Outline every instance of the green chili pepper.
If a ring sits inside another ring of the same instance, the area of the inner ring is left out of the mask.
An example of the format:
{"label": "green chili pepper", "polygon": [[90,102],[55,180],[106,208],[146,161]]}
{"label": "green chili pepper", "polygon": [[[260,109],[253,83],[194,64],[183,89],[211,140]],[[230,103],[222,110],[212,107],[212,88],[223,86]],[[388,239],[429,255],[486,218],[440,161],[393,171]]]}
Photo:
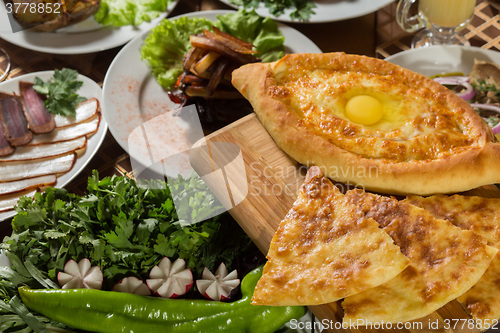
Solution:
{"label": "green chili pepper", "polygon": [[148,297],[125,293],[87,289],[39,289],[33,290],[26,287],[19,287],[19,293],[22,300],[27,307],[53,320],[58,321],[74,328],[103,333],[124,332],[190,332],[188,333],[213,331],[236,332],[274,332],[291,319],[298,318],[304,315],[305,307],[281,307],[257,306],[250,304],[254,289],[262,273],[262,266],[246,275],[241,284],[242,299],[229,303],[200,300],[176,299],[165,299],[154,297]]}

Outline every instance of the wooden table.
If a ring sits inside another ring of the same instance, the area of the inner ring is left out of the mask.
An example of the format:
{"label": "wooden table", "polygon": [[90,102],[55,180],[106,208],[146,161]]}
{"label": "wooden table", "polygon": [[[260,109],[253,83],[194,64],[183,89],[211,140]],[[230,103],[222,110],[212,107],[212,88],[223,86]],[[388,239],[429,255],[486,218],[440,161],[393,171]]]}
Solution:
{"label": "wooden table", "polygon": [[[315,43],[325,52],[342,51],[348,53],[362,54],[380,58],[384,58],[392,54],[408,49],[413,36],[401,30],[395,22],[394,15],[396,7],[396,1],[376,12],[356,18],[337,22],[315,24],[293,23],[289,25],[303,33]],[[102,84],[109,66],[121,47],[114,48],[106,51],[82,55],[58,55],[41,53],[22,48],[0,39],[0,47],[8,51],[11,57],[12,69],[8,79],[27,73],[65,67],[77,69],[81,73]],[[82,195],[86,189],[87,178],[91,175],[93,169],[97,169],[101,177],[113,175],[134,174],[128,155],[108,132],[103,144],[95,156],[85,169],[66,187],[70,191]],[[496,0],[479,0],[475,12],[475,16],[465,32],[472,45],[500,51],[500,2]],[[181,0],[174,10],[170,13],[170,17],[195,11],[231,8],[216,0]],[[11,233],[10,221],[2,221],[0,225],[0,239]],[[0,62],[5,60],[0,57]]]}

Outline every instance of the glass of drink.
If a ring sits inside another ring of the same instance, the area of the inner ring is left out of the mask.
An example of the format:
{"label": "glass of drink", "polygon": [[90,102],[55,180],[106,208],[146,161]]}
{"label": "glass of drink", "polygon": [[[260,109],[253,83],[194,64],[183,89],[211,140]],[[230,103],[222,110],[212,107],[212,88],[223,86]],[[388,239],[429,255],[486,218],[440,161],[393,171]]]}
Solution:
{"label": "glass of drink", "polygon": [[[420,29],[425,28],[425,29],[416,34],[412,42],[412,47],[417,47],[433,45],[471,45],[464,36],[458,33],[467,26],[473,16],[476,0],[400,0],[397,6],[396,18],[398,23],[405,31],[414,32]],[[414,4],[418,4],[418,12],[414,15],[410,14]]]}

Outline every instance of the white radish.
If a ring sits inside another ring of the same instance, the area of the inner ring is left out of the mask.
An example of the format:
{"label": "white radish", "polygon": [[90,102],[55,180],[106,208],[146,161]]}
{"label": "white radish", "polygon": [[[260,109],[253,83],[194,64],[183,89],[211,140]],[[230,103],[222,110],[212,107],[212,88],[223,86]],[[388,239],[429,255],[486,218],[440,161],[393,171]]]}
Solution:
{"label": "white radish", "polygon": [[150,290],[144,282],[138,278],[133,276],[124,278],[114,285],[112,291],[125,292],[140,295],[147,296],[151,294]]}
{"label": "white radish", "polygon": [[197,288],[202,295],[208,299],[221,301],[228,300],[230,295],[231,291],[239,285],[240,281],[237,277],[237,271],[235,270],[229,273],[224,263],[221,263],[214,274],[207,268],[205,267],[202,274],[202,279],[196,281]]}
{"label": "white radish", "polygon": [[63,289],[102,289],[103,275],[100,268],[97,266],[91,266],[89,259],[85,258],[77,262],[71,259],[64,265],[64,271],[58,273],[58,281],[62,288]]}
{"label": "white radish", "polygon": [[172,264],[169,258],[164,257],[158,265],[154,266],[150,273],[150,279],[146,280],[147,285],[155,295],[167,298],[175,298],[185,294],[193,286],[193,276],[191,270],[186,268],[186,264],[184,260],[179,258]]}

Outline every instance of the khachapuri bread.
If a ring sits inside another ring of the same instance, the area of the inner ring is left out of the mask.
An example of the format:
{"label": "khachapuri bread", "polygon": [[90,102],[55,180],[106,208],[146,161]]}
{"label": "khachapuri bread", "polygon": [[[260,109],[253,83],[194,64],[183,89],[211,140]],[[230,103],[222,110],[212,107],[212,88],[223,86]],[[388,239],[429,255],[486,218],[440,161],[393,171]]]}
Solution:
{"label": "khachapuri bread", "polygon": [[394,243],[390,236],[378,226],[377,222],[356,212],[356,207],[347,203],[338,189],[321,172],[318,168],[312,167],[308,172],[304,183],[299,191],[298,198],[280,225],[273,237],[267,256],[268,260],[253,295],[252,303],[258,305],[314,305],[328,303],[379,285],[392,279],[405,269],[408,264],[408,260]]}
{"label": "khachapuri bread", "polygon": [[369,57],[342,53],[325,53],[321,54],[290,54],[273,63],[255,63],[242,66],[233,72],[232,83],[252,105],[260,121],[281,149],[301,164],[319,166],[328,177],[336,181],[362,186],[368,190],[392,194],[414,194],[423,195],[464,191],[488,184],[500,182],[498,167],[500,160],[500,144],[496,143],[491,129],[468,103],[440,84],[424,76],[383,60]]}
{"label": "khachapuri bread", "polygon": [[479,281],[499,250],[488,245],[484,239],[470,230],[464,230],[454,225],[449,221],[437,218],[425,209],[388,197],[378,195],[359,190],[350,190],[345,195],[348,202],[352,203],[367,217],[373,218],[391,236],[395,243],[410,260],[408,267],[395,278],[377,287],[346,298],[342,303],[344,311],[344,321],[351,322],[362,320],[369,322],[403,322],[418,319],[429,315],[449,302],[463,295]]}
{"label": "khachapuri bread", "polygon": [[[404,200],[406,202],[425,209],[438,218],[445,219],[457,226],[463,229],[470,230],[484,238],[493,247],[500,249],[500,198],[486,198],[477,196],[451,195],[453,196],[438,195],[425,197],[417,196],[411,196]],[[500,255],[498,252],[485,273],[477,283],[468,291],[457,299],[468,311],[474,319],[481,320],[485,323],[489,322],[492,323],[500,318],[500,285],[499,281],[500,273]]]}

